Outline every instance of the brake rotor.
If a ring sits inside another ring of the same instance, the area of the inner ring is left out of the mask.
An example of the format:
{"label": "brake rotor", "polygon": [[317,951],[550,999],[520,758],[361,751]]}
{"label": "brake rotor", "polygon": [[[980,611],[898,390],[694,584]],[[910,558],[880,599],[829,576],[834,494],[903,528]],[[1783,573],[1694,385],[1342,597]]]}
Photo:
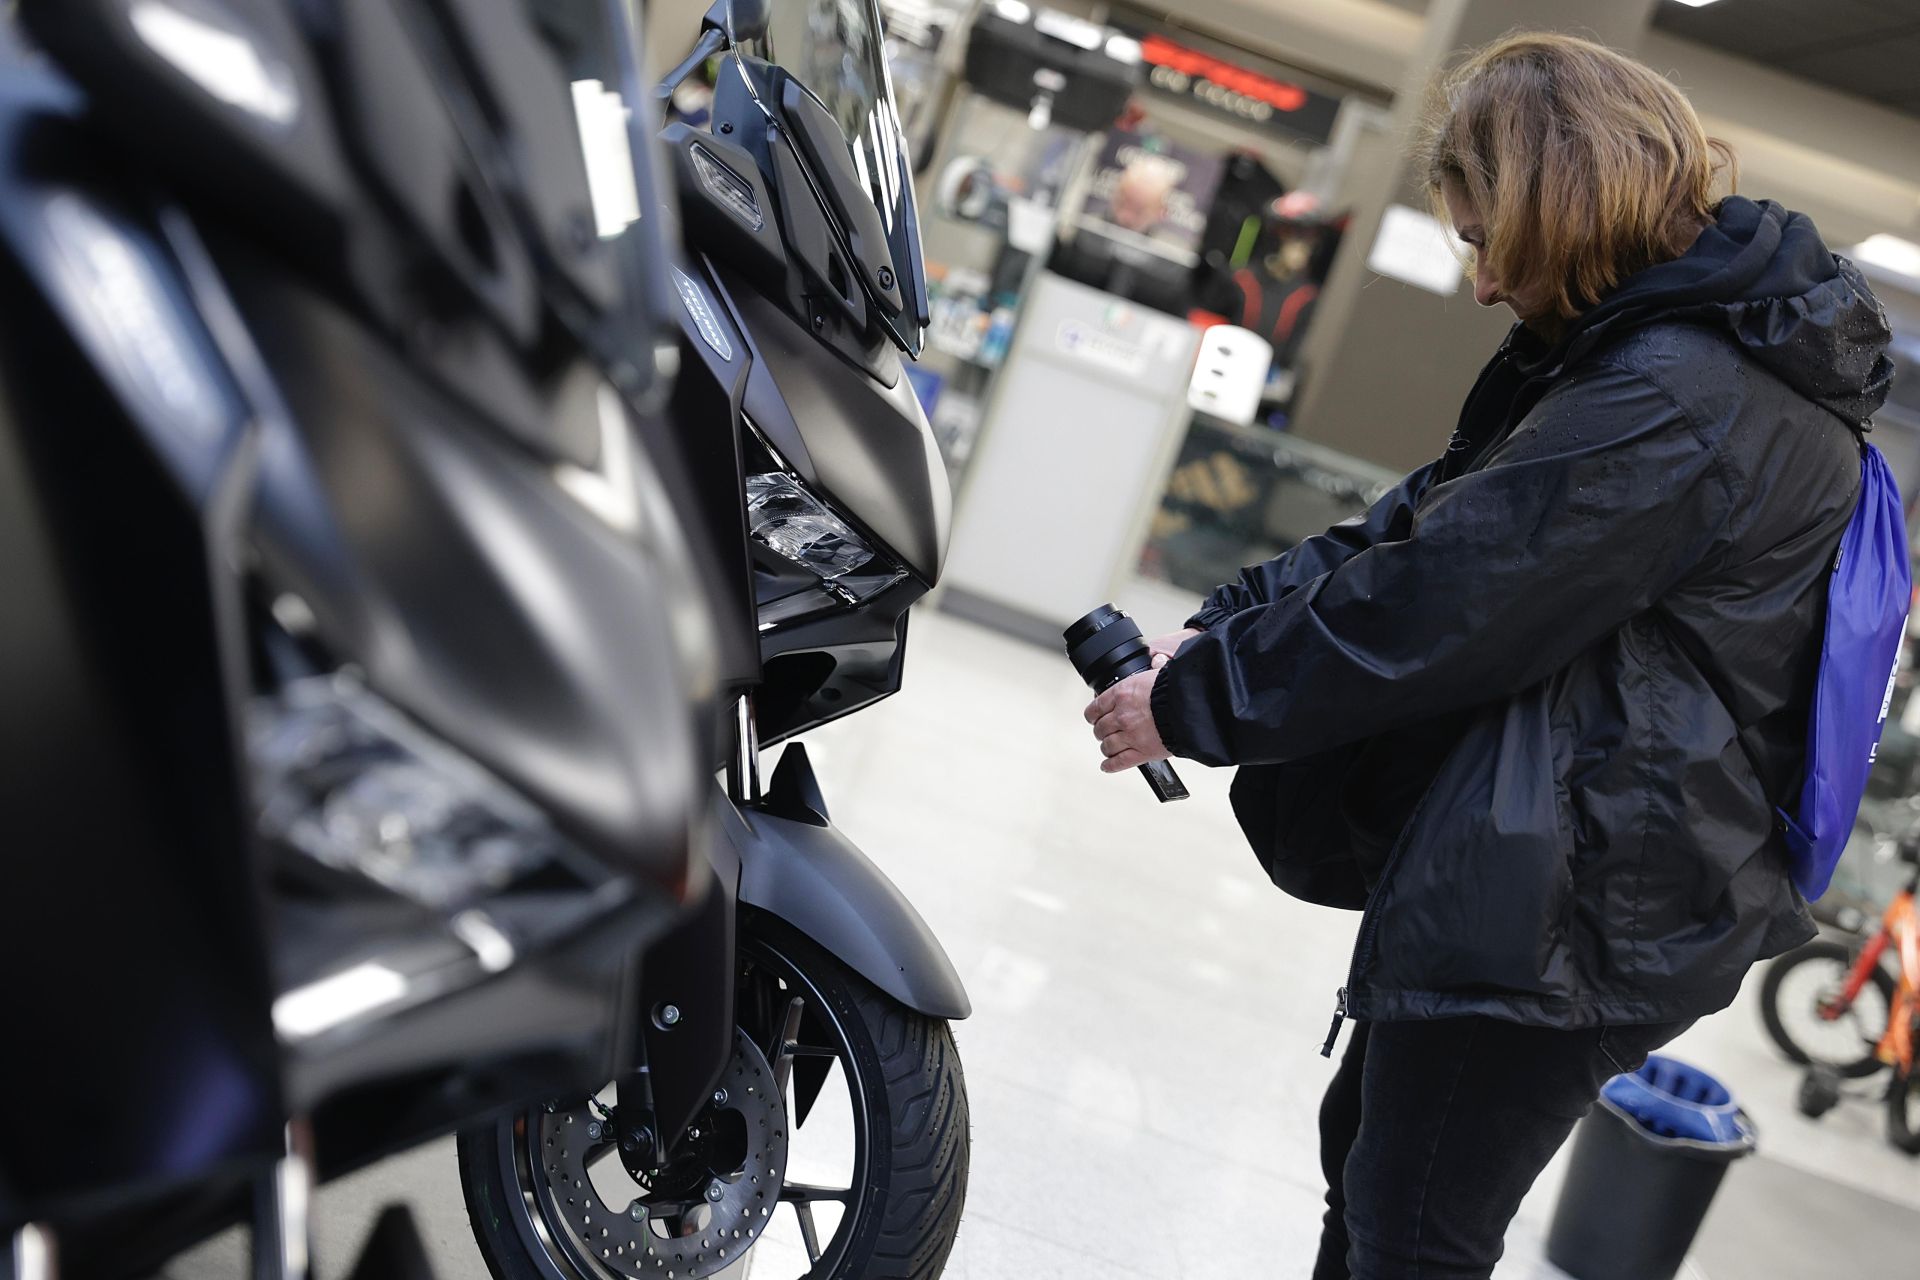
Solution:
{"label": "brake rotor", "polygon": [[[737,1169],[708,1169],[695,1178],[677,1166],[660,1169],[650,1183],[656,1190],[670,1184],[696,1186],[697,1204],[657,1220],[672,1233],[664,1237],[656,1227],[650,1192],[628,1205],[602,1204],[587,1170],[588,1155],[602,1144],[587,1138],[587,1126],[600,1120],[589,1104],[538,1116],[535,1150],[549,1178],[552,1209],[577,1247],[617,1274],[652,1280],[708,1277],[737,1262],[768,1226],[779,1199],[788,1146],[786,1107],[763,1053],[744,1032],[736,1029],[734,1052],[716,1088],[725,1092],[725,1101],[712,1104],[694,1124],[701,1129],[729,1123],[726,1113],[734,1113],[746,1128],[746,1155]],[[635,1218],[633,1204],[647,1211]]]}

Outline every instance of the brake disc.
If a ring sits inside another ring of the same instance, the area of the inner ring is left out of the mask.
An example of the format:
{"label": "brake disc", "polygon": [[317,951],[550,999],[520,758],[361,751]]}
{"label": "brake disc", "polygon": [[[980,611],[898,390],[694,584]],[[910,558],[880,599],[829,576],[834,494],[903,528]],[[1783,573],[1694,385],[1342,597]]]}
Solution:
{"label": "brake disc", "polygon": [[763,1053],[745,1033],[736,1029],[734,1052],[716,1088],[726,1096],[703,1113],[700,1125],[728,1124],[725,1113],[734,1112],[745,1125],[746,1154],[738,1169],[709,1171],[695,1180],[697,1202],[684,1211],[656,1217],[648,1195],[624,1205],[603,1204],[587,1171],[588,1156],[604,1143],[588,1139],[587,1126],[600,1118],[588,1105],[539,1116],[536,1150],[551,1183],[551,1209],[580,1249],[617,1274],[652,1280],[708,1277],[737,1262],[768,1226],[779,1199],[788,1146],[786,1106]]}

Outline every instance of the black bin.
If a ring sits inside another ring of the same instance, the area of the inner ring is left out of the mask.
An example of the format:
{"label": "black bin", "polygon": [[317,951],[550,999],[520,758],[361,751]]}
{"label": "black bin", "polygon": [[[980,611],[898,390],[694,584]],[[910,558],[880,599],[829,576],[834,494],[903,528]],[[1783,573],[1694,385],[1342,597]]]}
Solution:
{"label": "black bin", "polygon": [[1577,1280],[1671,1280],[1680,1270],[1729,1165],[1756,1147],[1755,1128],[1721,1083],[1703,1071],[1666,1057],[1652,1056],[1639,1071],[1609,1080],[1595,1109],[1577,1126],[1569,1168],[1548,1235],[1547,1259]]}

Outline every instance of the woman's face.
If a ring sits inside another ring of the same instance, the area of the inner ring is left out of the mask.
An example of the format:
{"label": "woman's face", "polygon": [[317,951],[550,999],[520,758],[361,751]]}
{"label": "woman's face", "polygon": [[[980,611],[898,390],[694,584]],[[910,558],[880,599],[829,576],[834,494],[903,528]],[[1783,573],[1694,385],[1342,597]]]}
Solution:
{"label": "woman's face", "polygon": [[1530,323],[1542,319],[1550,309],[1543,302],[1528,295],[1516,296],[1508,293],[1484,254],[1486,235],[1484,224],[1471,199],[1457,183],[1449,182],[1442,190],[1456,234],[1473,250],[1475,259],[1474,292],[1476,302],[1483,306],[1503,304],[1509,307],[1520,321]]}

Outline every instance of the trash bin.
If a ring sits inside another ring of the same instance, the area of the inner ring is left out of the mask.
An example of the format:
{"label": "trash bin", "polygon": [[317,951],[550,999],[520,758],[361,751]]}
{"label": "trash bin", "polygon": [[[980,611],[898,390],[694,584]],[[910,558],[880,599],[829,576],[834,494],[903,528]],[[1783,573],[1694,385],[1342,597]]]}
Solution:
{"label": "trash bin", "polygon": [[1757,1131],[1720,1082],[1705,1072],[1670,1058],[1652,1055],[1638,1072],[1615,1077],[1604,1087],[1597,1107],[1577,1127],[1568,1172],[1548,1235],[1547,1259],[1578,1280],[1671,1280],[1678,1273],[1730,1162],[1754,1150]]}

